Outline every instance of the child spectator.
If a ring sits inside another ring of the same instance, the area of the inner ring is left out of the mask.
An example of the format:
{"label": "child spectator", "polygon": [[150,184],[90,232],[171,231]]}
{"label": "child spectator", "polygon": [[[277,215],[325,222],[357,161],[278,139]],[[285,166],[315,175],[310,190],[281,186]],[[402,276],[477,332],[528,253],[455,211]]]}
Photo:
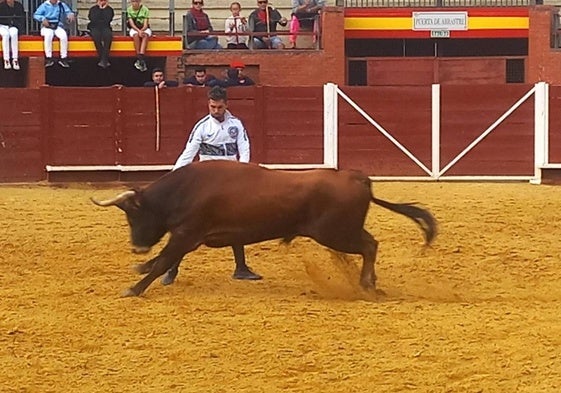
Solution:
{"label": "child spectator", "polygon": [[141,4],[141,0],[131,0],[131,4],[127,9],[127,22],[130,29],[129,34],[133,39],[135,51],[137,56],[137,59],[134,64],[135,68],[142,72],[147,71],[147,66],[145,60],[145,53],[149,39],[152,35],[149,23],[149,9],[145,5]]}
{"label": "child spectator", "polygon": [[194,86],[208,86],[210,82],[216,79],[213,75],[207,74],[206,68],[202,67],[198,67],[194,69],[194,74],[190,77],[183,80],[183,85]]}
{"label": "child spectator", "polygon": [[[2,37],[2,41],[4,65],[4,69],[8,70],[9,69],[20,70],[20,67],[18,57],[18,33],[24,31],[25,15],[24,9],[22,4],[13,0],[6,0],[2,3],[0,3],[0,36]],[[12,61],[10,64],[10,48],[12,55],[11,54]]]}
{"label": "child spectator", "polygon": [[99,58],[98,66],[102,68],[106,68],[111,65],[108,60],[110,49],[112,42],[113,34],[112,29],[110,24],[114,16],[114,9],[108,4],[107,0],[97,0],[97,4],[91,7],[88,14],[89,24],[87,26],[95,45]]}
{"label": "child spectator", "polygon": [[296,40],[301,27],[310,28],[314,28],[314,24],[317,23],[317,19],[320,11],[324,8],[325,4],[324,0],[292,0],[292,15],[289,28],[290,34],[289,38],[290,44],[289,48],[292,49],[296,48]]}
{"label": "child spectator", "polygon": [[[222,48],[218,42],[218,37],[209,35],[213,30],[209,16],[203,11],[204,1],[202,0],[192,0],[192,8],[188,11],[186,16],[187,22],[187,41],[189,49],[220,49]],[[189,35],[189,33],[200,33],[200,35]]]}
{"label": "child spectator", "polygon": [[63,24],[67,21],[73,22],[75,19],[74,14],[66,3],[56,0],[47,0],[40,5],[34,13],[33,18],[42,25],[40,33],[44,37],[45,67],[52,67],[55,63],[52,53],[52,43],[55,36],[60,40],[60,58],[57,63],[62,67],[67,68],[70,66],[67,60],[68,52],[68,36]]}
{"label": "child spectator", "polygon": [[268,5],[268,0],[257,0],[258,8],[256,9],[250,14],[248,23],[250,32],[267,33],[266,35],[260,35],[253,38],[253,48],[258,49],[272,48],[275,49],[283,49],[284,45],[280,37],[270,33],[275,33],[277,28],[277,24],[283,26],[287,26],[287,19],[280,14],[279,11]]}
{"label": "child spectator", "polygon": [[160,68],[154,68],[152,71],[152,80],[144,83],[144,87],[153,87],[157,86],[160,89],[167,87],[178,87],[178,81],[171,81],[165,80],[164,71]]}
{"label": "child spectator", "polygon": [[230,5],[230,9],[232,16],[228,17],[225,22],[225,33],[227,33],[227,49],[248,49],[247,43],[248,37],[247,35],[242,35],[248,31],[246,18],[240,15],[241,9],[241,4],[238,2],[232,2]]}

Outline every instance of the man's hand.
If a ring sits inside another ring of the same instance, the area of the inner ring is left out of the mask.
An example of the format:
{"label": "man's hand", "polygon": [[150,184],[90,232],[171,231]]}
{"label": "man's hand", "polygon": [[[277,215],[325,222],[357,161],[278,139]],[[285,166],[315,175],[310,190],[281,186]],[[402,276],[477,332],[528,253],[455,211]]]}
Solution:
{"label": "man's hand", "polygon": [[42,26],[47,27],[49,27],[50,23],[49,23],[48,19],[44,18],[46,19],[43,19],[42,23],[41,21]]}
{"label": "man's hand", "polygon": [[75,15],[73,14],[69,14],[68,17],[68,21],[73,22],[75,19]]}

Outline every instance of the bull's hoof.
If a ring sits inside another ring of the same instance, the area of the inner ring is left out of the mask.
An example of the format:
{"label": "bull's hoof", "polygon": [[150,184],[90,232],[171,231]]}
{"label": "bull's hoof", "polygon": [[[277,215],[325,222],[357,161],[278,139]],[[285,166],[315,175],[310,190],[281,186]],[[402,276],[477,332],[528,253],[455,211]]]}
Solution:
{"label": "bull's hoof", "polygon": [[170,271],[169,271],[165,273],[161,280],[162,285],[169,285],[173,283],[174,282],[177,275],[177,273],[175,273],[175,274]]}
{"label": "bull's hoof", "polygon": [[135,292],[132,288],[128,288],[121,293],[121,297],[135,297],[139,296],[139,294]]}
{"label": "bull's hoof", "polygon": [[249,270],[239,271],[236,270],[233,275],[232,277],[235,279],[240,280],[261,280],[263,277]]}

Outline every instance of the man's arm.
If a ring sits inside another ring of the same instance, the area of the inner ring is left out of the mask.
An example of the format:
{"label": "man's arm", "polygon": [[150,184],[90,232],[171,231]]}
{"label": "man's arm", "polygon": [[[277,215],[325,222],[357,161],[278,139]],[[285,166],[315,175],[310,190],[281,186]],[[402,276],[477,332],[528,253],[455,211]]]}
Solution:
{"label": "man's arm", "polygon": [[237,142],[239,157],[239,161],[247,164],[250,160],[250,145],[246,130],[245,129],[242,123],[242,132],[238,132]]}
{"label": "man's arm", "polygon": [[187,142],[184,150],[177,160],[172,170],[175,170],[179,168],[187,165],[191,163],[198,152],[200,148],[200,145],[202,142],[200,131],[202,127],[198,127],[192,131],[190,136]]}

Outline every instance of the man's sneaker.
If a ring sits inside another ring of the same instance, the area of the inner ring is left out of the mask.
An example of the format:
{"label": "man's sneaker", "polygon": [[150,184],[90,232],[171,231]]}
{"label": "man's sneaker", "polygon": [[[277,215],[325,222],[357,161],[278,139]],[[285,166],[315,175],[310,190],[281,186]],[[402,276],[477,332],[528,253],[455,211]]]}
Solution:
{"label": "man's sneaker", "polygon": [[145,61],[143,60],[141,60],[141,67],[140,71],[142,72],[146,72],[147,70],[147,66]]}
{"label": "man's sneaker", "polygon": [[58,62],[59,65],[64,68],[69,68],[70,66],[70,65],[65,58],[61,58]]}
{"label": "man's sneaker", "polygon": [[12,61],[13,69],[16,70],[20,70],[20,67],[18,59],[13,59]]}
{"label": "man's sneaker", "polygon": [[11,65],[10,61],[6,59],[5,61],[4,59],[4,69],[7,70],[11,69],[12,68]]}
{"label": "man's sneaker", "polygon": [[142,64],[140,59],[139,59],[135,61],[134,66],[134,67],[140,71],[142,71]]}
{"label": "man's sneaker", "polygon": [[45,61],[45,67],[52,67],[55,63],[55,61],[51,58],[46,58]]}

